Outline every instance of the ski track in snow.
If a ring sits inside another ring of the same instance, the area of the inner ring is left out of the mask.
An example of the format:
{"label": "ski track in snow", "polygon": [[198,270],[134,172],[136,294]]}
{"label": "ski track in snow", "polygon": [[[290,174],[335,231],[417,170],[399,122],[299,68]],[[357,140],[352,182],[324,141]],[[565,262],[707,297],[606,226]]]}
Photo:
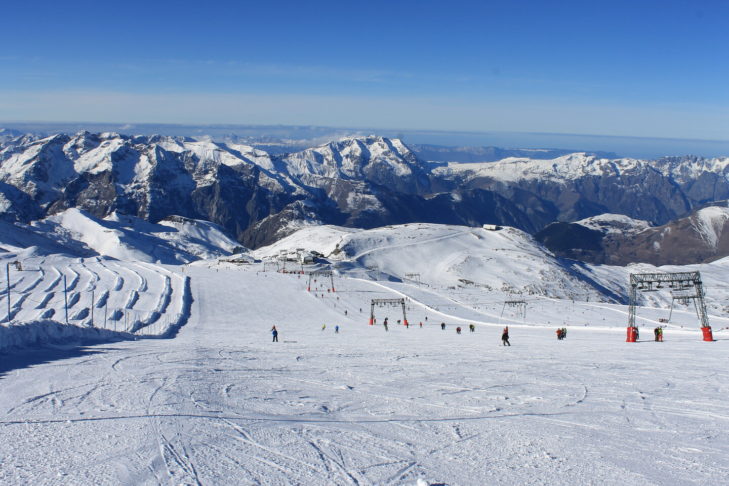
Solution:
{"label": "ski track in snow", "polygon": [[[173,340],[140,340],[90,346],[87,354],[13,370],[0,376],[4,392],[0,400],[0,453],[4,457],[0,480],[3,484],[183,484],[411,485],[421,478],[429,484],[470,485],[497,484],[722,484],[728,473],[729,440],[722,431],[729,420],[729,373],[723,365],[728,340],[701,343],[696,332],[670,332],[665,343],[624,344],[623,330],[571,328],[566,341],[555,340],[552,327],[513,326],[511,348],[501,347],[496,320],[486,318],[474,333],[455,334],[454,323],[471,320],[468,299],[442,294],[451,311],[434,311],[430,296],[414,286],[337,277],[337,293],[305,292],[306,280],[298,276],[190,266],[194,303],[191,320]],[[140,292],[140,284],[121,293],[137,293],[155,312],[166,313],[177,293],[176,274],[146,264],[114,270],[102,263],[85,262],[88,275],[98,275],[99,300],[118,298],[114,286],[119,276],[144,279],[147,292]],[[410,322],[424,321],[424,328],[397,326],[395,309],[378,309],[378,314],[394,321],[388,333],[380,326],[367,326],[369,298],[407,296]],[[618,306],[582,303],[577,308],[595,314],[610,311],[625,321]],[[280,343],[269,343],[272,324],[280,329]],[[545,310],[565,303],[539,300]],[[445,332],[438,325],[443,319],[449,324]],[[74,294],[83,303],[82,289]]]}

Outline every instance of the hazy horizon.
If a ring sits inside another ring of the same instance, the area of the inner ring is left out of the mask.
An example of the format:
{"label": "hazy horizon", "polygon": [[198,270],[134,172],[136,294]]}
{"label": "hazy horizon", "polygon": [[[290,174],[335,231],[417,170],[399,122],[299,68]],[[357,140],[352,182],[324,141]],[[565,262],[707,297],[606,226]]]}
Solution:
{"label": "hazy horizon", "polygon": [[76,122],[0,122],[0,127],[24,133],[50,134],[57,133],[74,133],[84,130],[92,132],[116,132],[128,135],[155,135],[202,137],[208,136],[218,141],[235,136],[262,140],[267,137],[284,141],[290,141],[295,145],[314,145],[334,140],[346,136],[378,135],[393,138],[400,138],[406,143],[424,145],[428,144],[450,147],[495,147],[511,149],[555,149],[576,151],[613,153],[621,157],[652,158],[689,155],[708,157],[729,156],[729,140],[683,139],[676,138],[634,137],[569,133],[507,132],[481,132],[434,130],[413,130],[392,128],[311,126],[307,125],[213,124],[121,123]]}

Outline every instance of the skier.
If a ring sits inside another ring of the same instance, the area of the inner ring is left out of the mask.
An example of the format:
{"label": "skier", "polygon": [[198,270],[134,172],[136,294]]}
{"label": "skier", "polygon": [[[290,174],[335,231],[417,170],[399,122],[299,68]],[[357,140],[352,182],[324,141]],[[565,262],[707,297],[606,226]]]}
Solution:
{"label": "skier", "polygon": [[659,342],[663,342],[663,327],[659,327],[658,340]]}
{"label": "skier", "polygon": [[409,324],[407,320],[405,320],[404,324],[406,328],[409,328]]}
{"label": "skier", "polygon": [[470,332],[475,332],[475,325],[473,324],[469,324],[469,328]]}
{"label": "skier", "polygon": [[339,333],[339,326],[337,325],[335,325],[335,333]]}
{"label": "skier", "polygon": [[558,340],[562,340],[563,339],[562,334],[562,329],[560,328],[558,328],[556,332]]}
{"label": "skier", "polygon": [[346,317],[348,315],[348,311],[345,309],[344,313]]}
{"label": "skier", "polygon": [[456,328],[456,330],[457,334],[461,334],[461,328],[460,326]]}
{"label": "skier", "polygon": [[567,328],[562,328],[562,339],[565,339],[567,334]]}
{"label": "skier", "polygon": [[326,328],[326,324],[323,324],[321,329],[322,329],[323,332]]}
{"label": "skier", "polygon": [[419,323],[419,327],[422,328],[423,326],[423,324],[421,320]]}
{"label": "skier", "polygon": [[660,329],[661,328],[658,327],[654,328],[654,339],[657,343],[659,341],[659,337]]}
{"label": "skier", "polygon": [[383,323],[385,331],[388,331],[388,326],[387,317]]}
{"label": "skier", "polygon": [[509,345],[510,347],[508,326],[506,327],[505,327],[502,333],[502,345],[505,346]]}
{"label": "skier", "polygon": [[446,325],[443,321],[441,324],[441,329],[444,330],[445,330],[446,326]]}
{"label": "skier", "polygon": [[278,332],[275,326],[275,325],[271,328],[272,338],[273,336],[272,342],[278,342]]}

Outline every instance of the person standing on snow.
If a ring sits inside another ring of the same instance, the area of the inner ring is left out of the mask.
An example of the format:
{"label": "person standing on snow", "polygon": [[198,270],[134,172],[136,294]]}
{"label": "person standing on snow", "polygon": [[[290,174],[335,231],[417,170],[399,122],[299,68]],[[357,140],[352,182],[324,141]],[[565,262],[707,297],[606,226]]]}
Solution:
{"label": "person standing on snow", "polygon": [[460,326],[456,328],[456,330],[457,334],[461,334],[461,328]]}
{"label": "person standing on snow", "polygon": [[337,325],[335,325],[335,333],[339,333],[339,326]]}
{"label": "person standing on snow", "polygon": [[475,332],[475,325],[473,324],[469,324],[469,328],[470,332]]}
{"label": "person standing on snow", "polygon": [[510,347],[508,326],[506,327],[505,327],[502,333],[502,345],[505,346],[509,345]]}
{"label": "person standing on snow", "polygon": [[275,325],[271,328],[272,338],[273,336],[272,342],[278,342],[278,332],[275,326]]}
{"label": "person standing on snow", "polygon": [[443,321],[441,324],[441,329],[444,330],[445,330],[446,326],[446,325]]}

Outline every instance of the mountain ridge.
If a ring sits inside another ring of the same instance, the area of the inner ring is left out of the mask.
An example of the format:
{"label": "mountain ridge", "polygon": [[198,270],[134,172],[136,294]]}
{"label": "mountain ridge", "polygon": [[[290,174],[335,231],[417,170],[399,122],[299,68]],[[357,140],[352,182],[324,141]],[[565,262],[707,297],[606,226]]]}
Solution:
{"label": "mountain ridge", "polygon": [[415,222],[476,226],[486,223],[513,226],[534,234],[555,221],[576,221],[606,213],[621,214],[660,225],[684,216],[702,205],[729,197],[729,158],[667,157],[653,161],[627,158],[609,159],[586,153],[565,154],[552,159],[508,158],[494,162],[432,164],[422,159],[401,140],[378,136],[348,137],[296,152],[272,154],[248,145],[156,135],[136,136],[82,131],[72,135],[58,134],[43,138],[21,135],[0,144],[0,218],[27,223],[75,207],[102,219],[115,211],[155,222],[173,214],[217,223],[244,245],[253,248],[268,244],[306,224],[329,224],[360,228]]}

